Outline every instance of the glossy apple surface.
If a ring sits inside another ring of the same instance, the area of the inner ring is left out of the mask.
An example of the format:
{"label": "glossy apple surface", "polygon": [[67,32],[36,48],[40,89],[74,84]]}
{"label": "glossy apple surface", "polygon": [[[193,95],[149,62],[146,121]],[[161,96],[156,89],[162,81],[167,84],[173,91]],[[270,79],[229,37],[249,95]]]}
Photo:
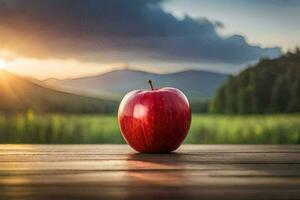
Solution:
{"label": "glossy apple surface", "polygon": [[179,90],[174,88],[167,87],[165,88],[150,90],[136,90],[129,93],[125,96],[121,102],[118,113],[118,119],[120,128],[123,136],[127,143],[134,149],[139,152],[152,153],[165,153],[173,151],[178,148],[185,138],[189,130],[191,121],[191,110],[186,96]]}

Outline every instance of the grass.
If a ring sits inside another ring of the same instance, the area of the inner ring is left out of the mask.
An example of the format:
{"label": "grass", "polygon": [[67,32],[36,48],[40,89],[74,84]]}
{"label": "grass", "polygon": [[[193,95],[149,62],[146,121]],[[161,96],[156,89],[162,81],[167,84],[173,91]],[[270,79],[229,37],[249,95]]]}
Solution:
{"label": "grass", "polygon": [[[26,114],[6,115],[0,115],[0,143],[38,143],[42,144],[47,143],[71,143],[69,144],[78,143],[124,143],[119,131],[116,117],[111,115],[63,115],[59,114],[45,115],[38,115],[31,112]],[[206,115],[193,115],[192,125],[185,143],[196,144],[300,144],[300,115],[269,115],[247,116]]]}
{"label": "grass", "polygon": [[229,144],[300,144],[300,115],[275,115],[237,116],[215,115],[198,115],[194,116],[190,132],[185,142],[195,144],[199,143],[208,144],[213,144],[215,143],[220,144],[224,143]]}

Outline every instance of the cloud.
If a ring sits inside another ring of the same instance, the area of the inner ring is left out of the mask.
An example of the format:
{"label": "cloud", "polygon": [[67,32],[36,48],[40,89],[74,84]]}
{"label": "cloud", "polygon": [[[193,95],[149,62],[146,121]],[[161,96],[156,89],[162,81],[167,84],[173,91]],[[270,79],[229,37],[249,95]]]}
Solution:
{"label": "cloud", "polygon": [[161,7],[161,0],[42,0],[0,0],[0,48],[15,52],[20,55],[38,58],[71,58],[83,61],[116,62],[127,62],[134,59],[140,61],[147,60],[195,63],[214,63],[241,64],[255,61],[262,57],[277,57],[281,52],[279,48],[264,48],[248,44],[243,36],[239,35],[223,37],[216,31],[224,26],[220,21],[213,22],[205,18],[197,19],[186,16],[182,19],[178,19],[171,14],[164,11]]}

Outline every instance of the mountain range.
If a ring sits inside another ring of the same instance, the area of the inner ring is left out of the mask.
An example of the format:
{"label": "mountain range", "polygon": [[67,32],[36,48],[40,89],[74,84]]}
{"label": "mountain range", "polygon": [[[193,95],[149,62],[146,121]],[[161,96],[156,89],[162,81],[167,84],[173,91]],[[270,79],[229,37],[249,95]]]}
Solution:
{"label": "mountain range", "polygon": [[141,71],[128,69],[124,69],[120,70],[116,70],[102,74],[72,79],[66,79],[62,80],[54,79],[48,79],[42,82],[49,86],[74,93],[87,95],[112,97],[119,98],[123,96],[129,91],[137,89],[149,89],[148,80],[152,80],[154,87],[158,88],[163,87],[174,87],[183,91],[190,99],[210,99],[213,95],[215,91],[228,77],[229,75],[218,73],[196,70],[190,70],[165,74],[160,74]]}
{"label": "mountain range", "polygon": [[59,91],[46,87],[36,81],[34,81],[30,78],[27,78],[15,75],[6,71],[0,70],[0,111],[5,112],[11,112],[26,111],[31,110],[41,112],[57,112],[80,113],[109,113],[116,112],[117,106],[117,102],[111,100],[89,97],[73,94],[67,92]]}
{"label": "mountain range", "polygon": [[153,82],[155,87],[165,87],[167,86],[179,88],[190,98],[192,107],[196,110],[202,109],[202,105],[198,99],[207,99],[211,97],[216,89],[227,77],[227,75],[209,72],[192,70],[167,74],[158,74],[128,69],[126,70],[118,70],[98,75],[73,79],[57,80],[59,79],[49,79],[44,81],[40,81],[33,78],[16,75],[4,70],[0,70],[0,112],[15,112],[32,110],[39,112],[55,112],[78,113],[113,113],[117,112],[118,103],[121,97],[129,91],[142,88],[149,89],[150,87],[147,82],[150,78]]}

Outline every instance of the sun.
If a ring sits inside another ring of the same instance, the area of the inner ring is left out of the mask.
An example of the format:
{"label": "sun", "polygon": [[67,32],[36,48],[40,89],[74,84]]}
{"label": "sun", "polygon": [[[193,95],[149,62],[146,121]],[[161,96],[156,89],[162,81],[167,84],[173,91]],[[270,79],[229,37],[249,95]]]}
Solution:
{"label": "sun", "polygon": [[5,61],[2,59],[0,59],[0,70],[5,68]]}

